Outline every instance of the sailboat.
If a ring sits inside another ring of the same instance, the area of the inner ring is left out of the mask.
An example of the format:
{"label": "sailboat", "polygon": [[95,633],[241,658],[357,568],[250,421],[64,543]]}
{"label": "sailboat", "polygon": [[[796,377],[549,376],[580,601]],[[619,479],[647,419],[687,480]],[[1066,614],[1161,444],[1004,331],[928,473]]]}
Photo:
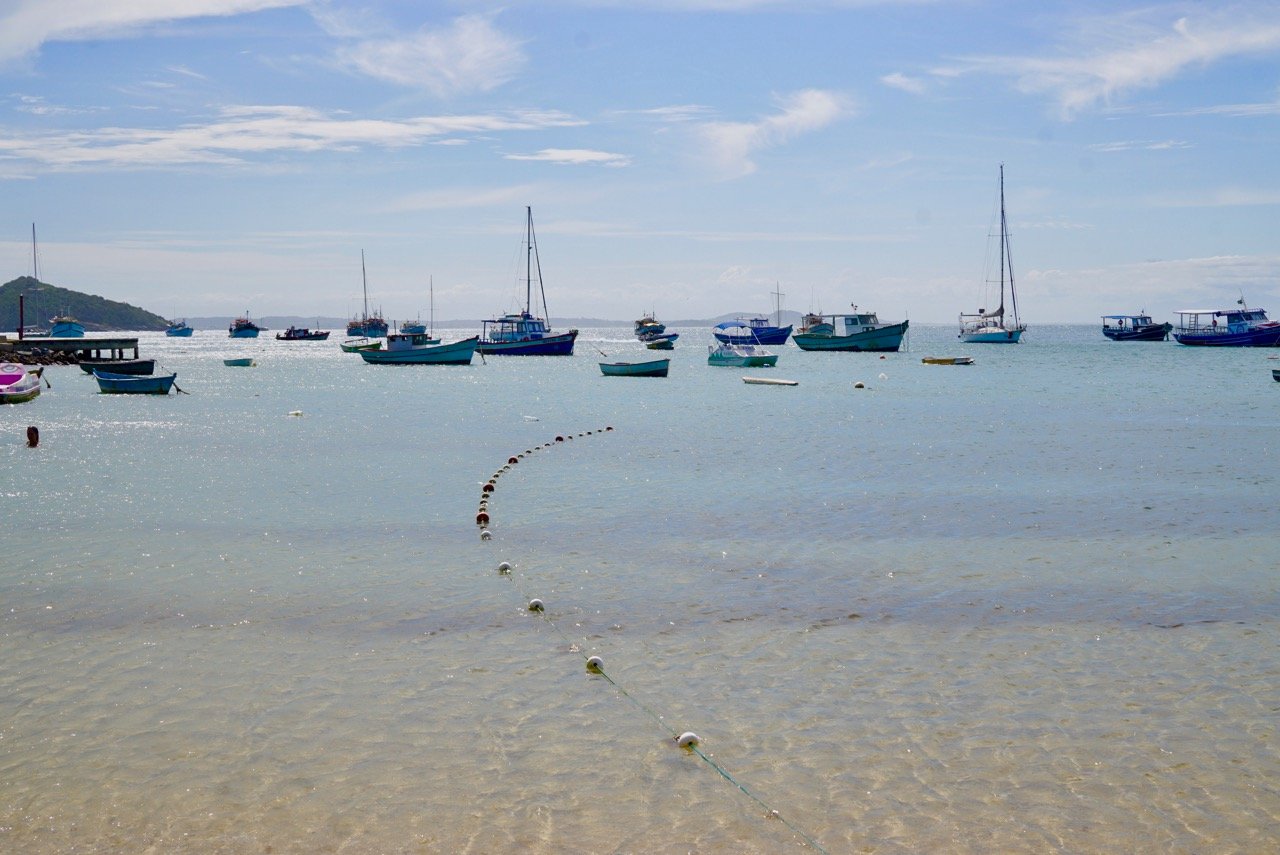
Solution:
{"label": "sailboat", "polygon": [[[974,314],[960,313],[960,340],[970,343],[1017,343],[1026,327],[1019,319],[1006,216],[1004,192],[1003,163],[1001,164],[999,185],[1000,191],[1000,243],[999,248],[1000,276],[1000,302],[997,309],[989,312],[981,308]],[[1006,276],[1011,305],[1012,324],[1006,321],[1005,293]]]}
{"label": "sailboat", "polygon": [[370,315],[368,307],[367,290],[367,279],[364,254],[363,249],[361,253],[362,269],[363,313],[361,318],[349,321],[347,325],[347,336],[371,338],[387,336],[388,325],[379,312]]}
{"label": "sailboat", "polygon": [[547,314],[545,296],[536,245],[531,208],[527,206],[526,263],[526,298],[524,308],[518,313],[508,313],[499,318],[482,321],[482,332],[478,348],[482,354],[501,355],[571,355],[578,330],[572,329],[565,333],[553,334],[545,317],[536,317],[531,314],[531,303],[533,274],[536,268],[544,315]]}

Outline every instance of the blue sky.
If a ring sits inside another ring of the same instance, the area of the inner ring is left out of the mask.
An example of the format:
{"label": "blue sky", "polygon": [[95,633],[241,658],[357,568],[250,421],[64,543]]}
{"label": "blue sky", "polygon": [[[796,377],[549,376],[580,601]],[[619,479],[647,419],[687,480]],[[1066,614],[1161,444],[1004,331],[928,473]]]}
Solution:
{"label": "blue sky", "polygon": [[984,304],[988,238],[998,218],[998,166],[1003,162],[1019,301],[1027,323],[1092,322],[1101,314],[1146,309],[1163,320],[1182,307],[1230,305],[1240,296],[1280,314],[1280,169],[1280,3],[982,2],[571,0],[439,3],[255,0],[0,0],[0,282],[31,272],[30,224],[37,226],[41,279],[171,315],[350,315],[360,308],[360,250],[366,253],[371,301],[392,318],[426,315],[431,280],[438,319],[487,317],[519,306],[524,205],[532,205],[551,315],[629,319],[651,310],[666,320],[770,309],[778,287],[788,309],[837,311],[853,302],[889,318],[945,323]]}

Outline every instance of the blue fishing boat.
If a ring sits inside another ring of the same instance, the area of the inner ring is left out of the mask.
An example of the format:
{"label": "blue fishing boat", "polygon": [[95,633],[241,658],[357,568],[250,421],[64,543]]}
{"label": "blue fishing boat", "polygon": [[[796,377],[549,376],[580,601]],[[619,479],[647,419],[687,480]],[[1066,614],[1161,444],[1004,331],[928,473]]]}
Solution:
{"label": "blue fishing boat", "polygon": [[1134,315],[1112,315],[1102,316],[1102,334],[1113,341],[1166,341],[1174,325],[1167,322],[1155,323],[1150,316],[1144,313]]}
{"label": "blue fishing boat", "polygon": [[424,334],[428,332],[428,327],[420,321],[420,318],[415,320],[402,322],[399,327],[399,332],[407,335],[420,334]]}
{"label": "blue fishing boat", "polygon": [[837,314],[825,316],[819,313],[806,315],[804,324],[799,331],[793,334],[792,339],[800,349],[811,351],[866,351],[871,352],[898,351],[910,323],[905,320],[899,323],[881,323],[874,312],[858,312],[857,306],[853,304],[853,314]]}
{"label": "blue fishing boat", "polygon": [[643,362],[602,362],[598,364],[603,375],[608,376],[654,377],[667,377],[669,371],[670,359],[660,359]]}
{"label": "blue fishing boat", "polygon": [[478,349],[482,354],[495,355],[571,355],[578,332],[574,328],[565,333],[553,334],[545,317],[531,315],[532,273],[537,270],[544,316],[547,312],[544,286],[542,281],[531,212],[531,207],[527,207],[527,226],[525,246],[526,258],[526,298],[524,308],[518,313],[509,313],[498,318],[482,321],[482,329]]}
{"label": "blue fishing boat", "polygon": [[233,338],[257,338],[262,328],[249,319],[247,309],[245,315],[233,320],[229,327],[229,336]]}
{"label": "blue fishing boat", "polygon": [[389,331],[389,325],[378,310],[371,314],[368,307],[367,290],[367,279],[364,253],[362,249],[361,254],[362,272],[363,313],[360,318],[349,321],[347,325],[347,336],[353,338],[378,338],[385,337]]}
{"label": "blue fishing boat", "polygon": [[191,337],[194,331],[185,319],[180,320],[174,319],[169,324],[165,331],[165,335],[169,337]]}
{"label": "blue fishing boat", "polygon": [[175,384],[176,374],[144,376],[121,374],[95,370],[94,374],[101,393],[167,395]]}
{"label": "blue fishing boat", "polygon": [[75,318],[66,313],[50,318],[50,329],[49,336],[56,338],[84,338],[85,331],[84,326]]}
{"label": "blue fishing boat", "polygon": [[[1003,167],[1001,163],[999,172],[1000,225],[998,259],[999,265],[999,304],[997,309],[990,311],[980,308],[973,314],[961,313],[959,317],[960,328],[959,339],[967,343],[1018,343],[1027,326],[1019,318],[1005,205]],[[1006,316],[1005,295],[1006,283],[1011,301],[1011,322]],[[994,285],[994,280],[989,278],[986,285]]]}
{"label": "blue fishing boat", "polygon": [[427,334],[404,334],[396,333],[388,336],[385,350],[359,350],[359,354],[366,363],[403,365],[418,364],[457,365],[470,364],[480,339],[476,336],[442,345],[439,339]]}
{"label": "blue fishing boat", "polygon": [[1269,320],[1264,309],[1249,309],[1242,296],[1237,302],[1239,308],[1222,310],[1200,309],[1181,310],[1177,313],[1181,319],[1173,333],[1175,340],[1184,345],[1242,347],[1268,347],[1280,344],[1280,322]]}
{"label": "blue fishing boat", "polygon": [[742,317],[715,325],[713,334],[717,340],[730,344],[779,345],[785,344],[792,331],[792,325],[782,326],[781,321],[781,298],[786,295],[776,289],[772,293],[775,298],[776,319],[771,323],[765,316]]}

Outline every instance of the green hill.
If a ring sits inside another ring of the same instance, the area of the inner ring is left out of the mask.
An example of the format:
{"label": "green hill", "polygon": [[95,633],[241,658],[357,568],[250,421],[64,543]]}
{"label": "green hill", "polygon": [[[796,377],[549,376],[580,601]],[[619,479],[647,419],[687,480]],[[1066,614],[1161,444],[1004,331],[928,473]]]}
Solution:
{"label": "green hill", "polygon": [[25,296],[25,322],[28,327],[48,328],[50,318],[59,314],[68,314],[75,318],[89,331],[126,330],[164,330],[168,324],[163,317],[134,306],[40,282],[31,276],[23,276],[0,286],[0,332],[7,334],[16,332],[18,326],[19,296]]}

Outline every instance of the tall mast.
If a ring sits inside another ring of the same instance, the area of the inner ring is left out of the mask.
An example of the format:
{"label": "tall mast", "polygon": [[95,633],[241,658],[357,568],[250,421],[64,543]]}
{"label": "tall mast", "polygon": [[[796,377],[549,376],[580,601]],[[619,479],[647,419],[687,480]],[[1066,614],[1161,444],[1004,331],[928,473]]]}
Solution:
{"label": "tall mast", "polygon": [[33,269],[33,277],[39,284],[38,262],[38,258],[36,236],[36,227],[33,221],[32,228],[32,247]]}
{"label": "tall mast", "polygon": [[362,269],[363,308],[362,321],[367,321],[368,317],[367,296],[367,277],[366,272],[364,251],[361,249]]}
{"label": "tall mast", "polygon": [[525,312],[531,315],[531,290],[532,268],[533,242],[533,227],[531,211],[531,206],[526,206],[527,216],[526,261],[526,299]]}
{"label": "tall mast", "polygon": [[1019,325],[1016,290],[1014,280],[1011,249],[1007,227],[1007,221],[1005,211],[1003,183],[1003,165],[1002,163],[1000,172],[1001,180],[1002,256],[1005,262],[1002,266],[1002,306],[1003,304],[1003,269],[1007,263],[1010,296],[1012,305],[1014,325]]}
{"label": "tall mast", "polygon": [[1004,191],[1003,172],[1003,162],[999,168],[999,184],[1001,217],[1000,230],[1000,303],[998,313],[1003,319],[1006,257],[1007,231]]}
{"label": "tall mast", "polygon": [[786,295],[780,291],[780,283],[776,282],[774,295],[775,297],[775,301],[776,315],[775,326],[780,327],[781,325],[781,298]]}

